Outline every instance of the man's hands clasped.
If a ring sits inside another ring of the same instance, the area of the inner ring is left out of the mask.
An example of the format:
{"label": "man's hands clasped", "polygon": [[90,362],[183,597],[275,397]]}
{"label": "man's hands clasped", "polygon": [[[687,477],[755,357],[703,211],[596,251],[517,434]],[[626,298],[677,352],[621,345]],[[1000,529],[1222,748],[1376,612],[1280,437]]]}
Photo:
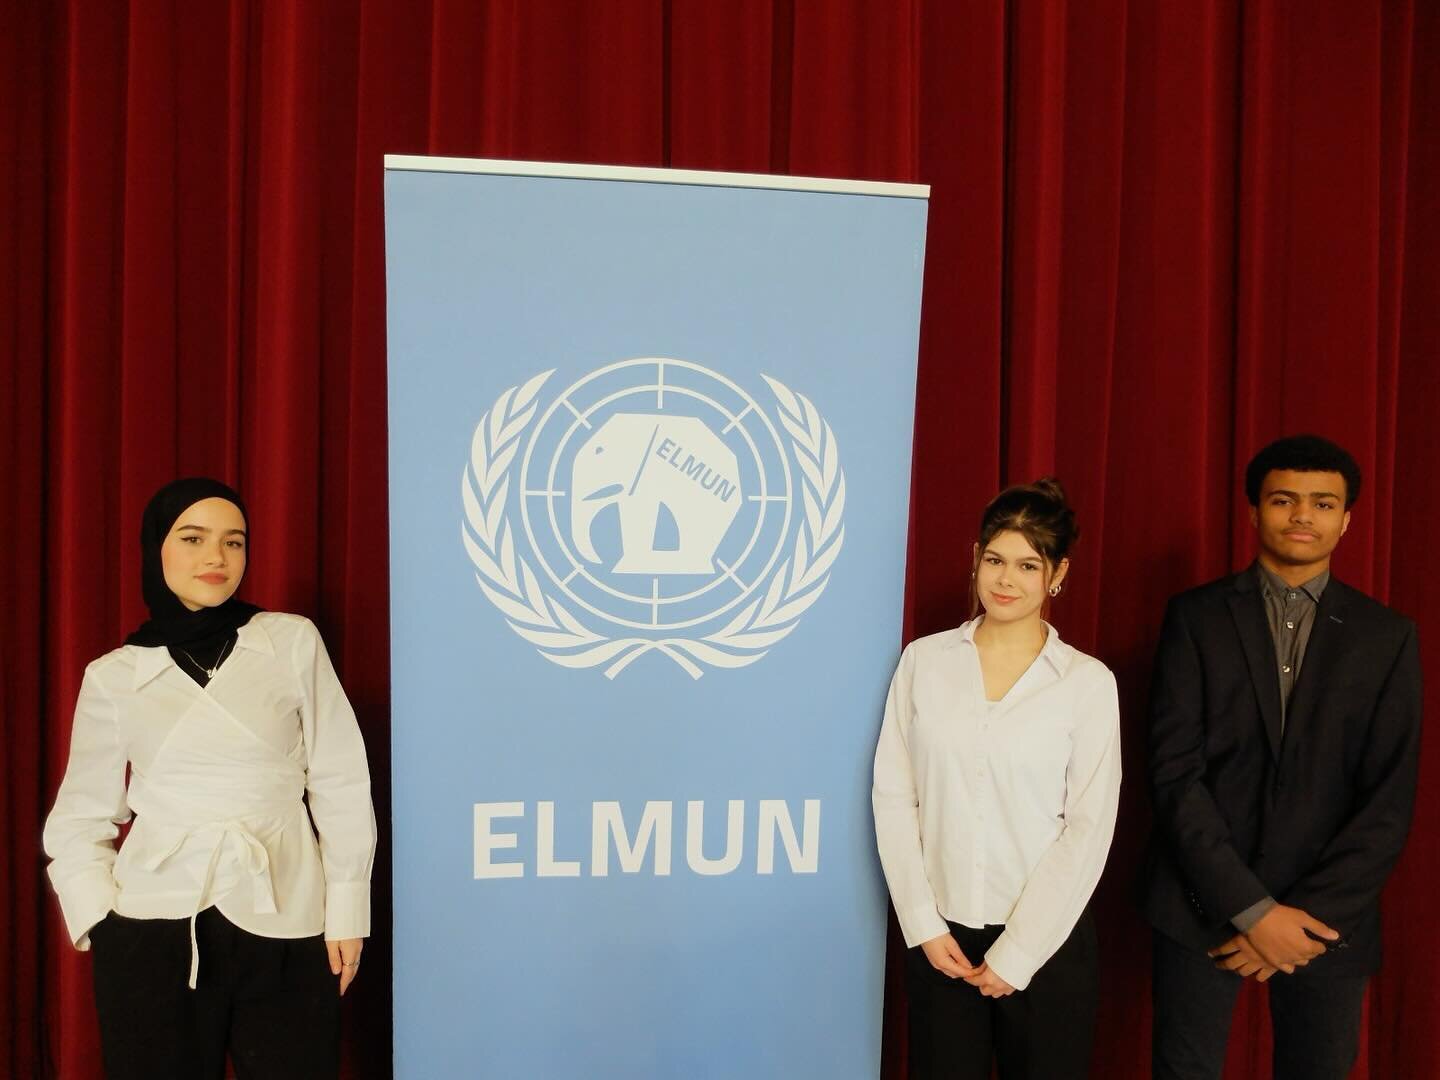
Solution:
{"label": "man's hands clasped", "polygon": [[1335,942],[1341,937],[1338,932],[1299,908],[1278,904],[1263,915],[1247,932],[1236,935],[1209,953],[1219,968],[1231,971],[1243,977],[1253,976],[1260,982],[1266,981],[1278,971],[1289,975],[1326,951],[1326,942]]}
{"label": "man's hands clasped", "polygon": [[1002,997],[1014,993],[1014,988],[991,969],[983,961],[978,965],[972,965],[952,935],[948,932],[922,943],[921,948],[932,967],[953,979],[962,979],[986,997]]}

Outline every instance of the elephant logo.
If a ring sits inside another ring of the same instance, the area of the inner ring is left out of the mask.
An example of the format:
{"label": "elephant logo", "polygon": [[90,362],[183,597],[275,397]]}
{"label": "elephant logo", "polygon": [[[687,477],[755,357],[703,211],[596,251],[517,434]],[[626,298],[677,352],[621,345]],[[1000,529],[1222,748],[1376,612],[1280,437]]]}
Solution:
{"label": "elephant logo", "polygon": [[845,477],[834,432],[811,400],[771,376],[763,376],[773,398],[768,408],[727,376],[687,359],[640,357],[593,369],[544,403],[541,394],[554,372],[548,370],[502,392],[476,425],[462,479],[462,541],[481,591],[517,634],[557,666],[601,669],[612,680],[641,656],[658,652],[697,679],[709,668],[738,668],[758,661],[791,632],[824,592],[844,540]]}
{"label": "elephant logo", "polygon": [[[742,496],[737,455],[697,417],[618,413],[610,417],[583,442],[573,460],[570,504],[571,538],[579,554],[592,565],[603,562],[592,543],[591,530],[597,513],[606,505],[618,503],[623,554],[613,568],[615,574],[713,575],[715,551],[740,512]],[[660,536],[665,521],[674,522],[674,541]]]}

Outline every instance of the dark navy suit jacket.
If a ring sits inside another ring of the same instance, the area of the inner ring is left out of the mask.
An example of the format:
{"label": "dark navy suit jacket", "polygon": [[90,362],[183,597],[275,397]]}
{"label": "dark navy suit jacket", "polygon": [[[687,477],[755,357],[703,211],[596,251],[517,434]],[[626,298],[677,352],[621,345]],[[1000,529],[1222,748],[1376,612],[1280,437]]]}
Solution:
{"label": "dark navy suit jacket", "polygon": [[1148,765],[1156,825],[1141,880],[1141,906],[1153,927],[1179,943],[1204,951],[1234,935],[1229,920],[1266,896],[1303,909],[1343,934],[1341,943],[1301,970],[1305,975],[1370,973],[1380,963],[1380,892],[1408,833],[1417,779],[1421,717],[1421,671],[1414,623],[1332,577],[1321,597],[1304,660],[1282,725],[1276,654],[1253,569],[1177,595],[1167,608],[1154,671],[1149,713]]}

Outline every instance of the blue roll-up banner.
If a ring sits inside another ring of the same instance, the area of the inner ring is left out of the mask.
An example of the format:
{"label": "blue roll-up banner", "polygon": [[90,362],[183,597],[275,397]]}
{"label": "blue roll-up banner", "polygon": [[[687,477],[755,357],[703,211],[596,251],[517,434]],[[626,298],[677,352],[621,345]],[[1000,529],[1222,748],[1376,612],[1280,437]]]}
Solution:
{"label": "blue roll-up banner", "polygon": [[878,1074],[886,913],[869,803],[872,752],[900,637],[927,188],[726,174],[423,158],[386,159],[391,555],[395,1075],[402,1078],[873,1077]]}

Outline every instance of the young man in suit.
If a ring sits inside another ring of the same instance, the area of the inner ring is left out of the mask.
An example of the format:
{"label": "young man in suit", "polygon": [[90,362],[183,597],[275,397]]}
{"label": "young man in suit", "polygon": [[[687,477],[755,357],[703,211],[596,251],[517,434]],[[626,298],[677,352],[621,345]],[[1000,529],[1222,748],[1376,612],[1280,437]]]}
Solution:
{"label": "young man in suit", "polygon": [[1241,572],[1175,596],[1167,609],[1154,672],[1149,718],[1148,765],[1156,821],[1142,886],[1144,911],[1153,928],[1154,1077],[1166,1080],[1217,1080],[1221,1075],[1233,1006],[1243,976],[1268,981],[1277,1079],[1343,1080],[1356,1057],[1365,984],[1380,962],[1380,891],[1406,839],[1417,781],[1422,679],[1414,623],[1330,576],[1331,554],[1347,528],[1360,486],[1359,467],[1344,449],[1315,436],[1279,439],[1259,452],[1246,469],[1246,491],[1260,550],[1256,562]]}

